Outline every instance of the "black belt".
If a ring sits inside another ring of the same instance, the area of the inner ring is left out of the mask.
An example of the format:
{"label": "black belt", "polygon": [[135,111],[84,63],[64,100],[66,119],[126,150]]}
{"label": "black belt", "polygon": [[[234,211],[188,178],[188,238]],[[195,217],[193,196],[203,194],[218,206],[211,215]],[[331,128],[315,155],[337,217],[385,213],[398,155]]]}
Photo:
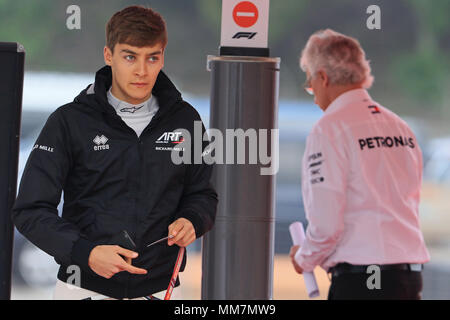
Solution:
{"label": "black belt", "polygon": [[420,272],[424,269],[422,264],[406,264],[408,263],[400,264],[373,265],[354,265],[347,263],[341,263],[329,269],[329,272],[335,277],[336,277],[342,274],[355,273],[367,273],[371,273],[370,269],[367,269],[371,266],[376,266],[380,268],[380,271],[397,270],[403,271]]}
{"label": "black belt", "polygon": [[[82,299],[80,300],[104,300],[109,298],[109,297],[102,295],[96,295]],[[152,295],[148,296],[143,296],[144,300],[162,300]],[[121,299],[115,299],[118,300],[123,300]]]}

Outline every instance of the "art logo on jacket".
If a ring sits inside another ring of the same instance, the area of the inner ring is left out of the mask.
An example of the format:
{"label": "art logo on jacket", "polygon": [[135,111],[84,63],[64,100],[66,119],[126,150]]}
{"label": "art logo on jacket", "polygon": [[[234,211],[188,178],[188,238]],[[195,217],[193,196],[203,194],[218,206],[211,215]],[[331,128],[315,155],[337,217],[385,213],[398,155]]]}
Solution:
{"label": "art logo on jacket", "polygon": [[164,132],[155,142],[159,144],[170,144],[170,146],[162,147],[156,147],[155,150],[160,151],[184,151],[184,148],[178,147],[173,147],[173,145],[176,145],[181,143],[184,142],[184,138],[181,136],[182,132]]}
{"label": "art logo on jacket", "polygon": [[109,149],[109,144],[105,144],[108,140],[108,138],[103,135],[99,136],[97,135],[93,140],[93,141],[95,144],[96,145],[92,148],[96,151],[105,150]]}
{"label": "art logo on jacket", "polygon": [[156,143],[165,143],[165,144],[169,143],[178,144],[183,142],[184,140],[182,136],[181,137],[182,132],[164,132],[156,141]]}

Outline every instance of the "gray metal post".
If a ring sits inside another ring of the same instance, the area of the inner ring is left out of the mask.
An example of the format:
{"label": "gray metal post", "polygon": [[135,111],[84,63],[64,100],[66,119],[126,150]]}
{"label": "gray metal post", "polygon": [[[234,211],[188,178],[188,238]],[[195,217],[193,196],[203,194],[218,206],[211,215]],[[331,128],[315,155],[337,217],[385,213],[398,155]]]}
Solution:
{"label": "gray metal post", "polygon": [[11,292],[11,283],[12,255],[14,228],[11,219],[11,211],[16,195],[19,148],[20,125],[22,106],[22,95],[24,72],[24,64],[25,54],[23,46],[17,43],[12,43],[0,42],[0,107],[2,115],[0,118],[0,143],[2,147],[2,152],[0,152],[0,300],[9,300]]}
{"label": "gray metal post", "polygon": [[[202,299],[272,299],[273,283],[274,232],[275,215],[274,211],[275,175],[261,175],[260,168],[265,167],[258,160],[258,164],[248,164],[248,145],[246,145],[246,164],[216,164],[212,179],[219,196],[219,200],[216,221],[213,229],[204,236],[202,247]],[[210,128],[217,128],[225,135],[226,129],[257,129],[267,129],[268,133],[277,128],[279,73],[280,58],[218,56],[220,57],[209,57],[208,63],[212,78]],[[270,148],[270,136],[267,140],[269,155],[275,153]]]}

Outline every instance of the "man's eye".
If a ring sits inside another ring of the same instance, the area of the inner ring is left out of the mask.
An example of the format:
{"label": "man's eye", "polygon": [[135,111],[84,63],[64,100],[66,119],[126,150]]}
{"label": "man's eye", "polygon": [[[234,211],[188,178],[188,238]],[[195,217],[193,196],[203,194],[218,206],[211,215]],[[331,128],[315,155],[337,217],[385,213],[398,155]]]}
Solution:
{"label": "man's eye", "polygon": [[154,62],[158,61],[158,57],[154,56],[150,56],[152,57],[149,57],[149,61]]}
{"label": "man's eye", "polygon": [[127,55],[126,57],[125,55],[125,59],[128,61],[133,61],[135,57],[131,55]]}

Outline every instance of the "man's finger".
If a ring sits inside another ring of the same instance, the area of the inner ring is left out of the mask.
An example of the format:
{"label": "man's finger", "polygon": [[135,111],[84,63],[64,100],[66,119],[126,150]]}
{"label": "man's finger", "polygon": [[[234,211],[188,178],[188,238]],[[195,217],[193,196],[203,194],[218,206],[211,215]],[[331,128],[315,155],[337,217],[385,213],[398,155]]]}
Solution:
{"label": "man's finger", "polygon": [[185,228],[183,228],[177,233],[176,234],[173,238],[168,240],[168,245],[170,246],[174,244],[174,243],[176,244],[185,236],[186,232]]}
{"label": "man's finger", "polygon": [[294,245],[296,246],[292,246],[290,250],[289,256],[292,258],[294,257],[297,251],[300,247],[299,245]]}
{"label": "man's finger", "polygon": [[184,225],[180,220],[176,220],[175,222],[170,225],[169,226],[168,233],[169,237],[171,235],[175,236],[183,229]]}
{"label": "man's finger", "polygon": [[128,250],[119,246],[117,246],[117,250],[116,252],[121,255],[127,258],[136,258],[138,255],[139,254],[133,251],[129,250]]}
{"label": "man's finger", "polygon": [[176,221],[170,225],[169,226],[168,231],[168,235],[169,237],[172,236],[172,238],[169,238],[168,243],[170,245],[174,243],[174,241],[173,241],[179,234],[184,227],[184,224],[180,221],[178,220]]}
{"label": "man's finger", "polygon": [[135,267],[125,262],[120,266],[121,268],[121,270],[126,271],[133,274],[147,274],[147,270]]}
{"label": "man's finger", "polygon": [[185,247],[192,243],[196,239],[194,230],[186,230],[185,234],[184,234],[183,238],[176,242],[177,245],[181,247]]}

